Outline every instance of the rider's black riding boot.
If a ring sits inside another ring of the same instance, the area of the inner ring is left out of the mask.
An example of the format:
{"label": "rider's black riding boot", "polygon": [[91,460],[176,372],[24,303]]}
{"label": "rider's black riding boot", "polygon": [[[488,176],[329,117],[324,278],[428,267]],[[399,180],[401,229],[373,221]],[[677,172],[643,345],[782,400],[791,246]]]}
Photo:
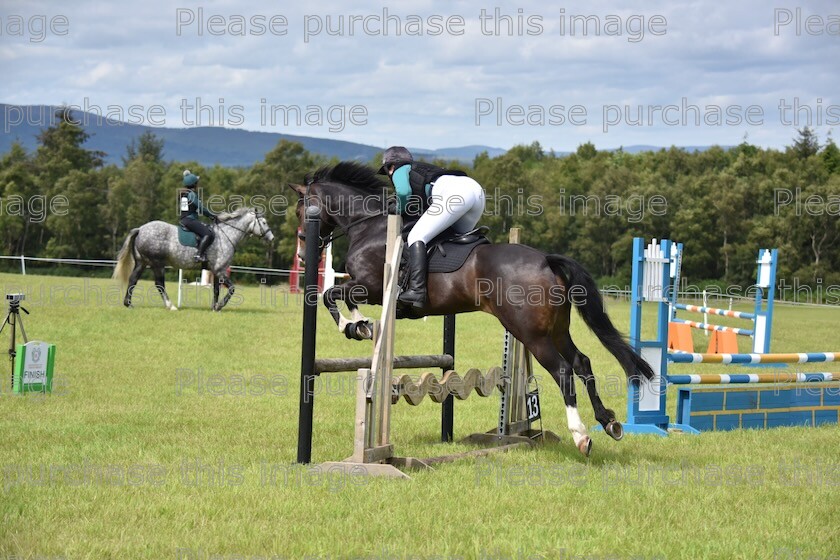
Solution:
{"label": "rider's black riding boot", "polygon": [[425,242],[419,241],[411,245],[408,249],[408,288],[398,296],[398,302],[418,308],[424,307],[426,301],[427,257]]}
{"label": "rider's black riding boot", "polygon": [[198,247],[198,251],[195,257],[196,262],[207,262],[206,252],[208,248],[212,241],[212,238],[209,236],[205,236],[201,238]]}

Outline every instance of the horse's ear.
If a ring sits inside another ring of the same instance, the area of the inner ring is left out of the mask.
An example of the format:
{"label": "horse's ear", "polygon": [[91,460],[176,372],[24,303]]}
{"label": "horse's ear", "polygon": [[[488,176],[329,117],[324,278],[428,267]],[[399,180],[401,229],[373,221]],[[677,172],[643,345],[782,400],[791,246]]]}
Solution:
{"label": "horse's ear", "polygon": [[303,185],[291,183],[287,185],[293,190],[298,193],[299,196],[302,197],[305,195],[306,191],[306,187]]}

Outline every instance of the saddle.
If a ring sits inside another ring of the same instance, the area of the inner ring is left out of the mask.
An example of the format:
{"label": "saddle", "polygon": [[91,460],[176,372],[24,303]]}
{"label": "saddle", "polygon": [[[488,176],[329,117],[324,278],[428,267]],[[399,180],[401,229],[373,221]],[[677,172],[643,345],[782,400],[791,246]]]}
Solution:
{"label": "saddle", "polygon": [[178,235],[178,239],[181,245],[194,248],[198,248],[199,237],[193,232],[187,229],[179,223],[177,225]]}
{"label": "saddle", "polygon": [[[469,256],[477,246],[491,243],[486,235],[490,229],[486,226],[480,226],[472,231],[460,234],[449,228],[434,238],[427,246],[428,273],[447,273],[454,272],[461,268]],[[405,242],[414,222],[403,227],[401,234]],[[404,251],[401,269],[407,260]]]}
{"label": "saddle", "polygon": [[[492,242],[485,236],[490,229],[486,226],[481,226],[469,232],[460,235],[450,228],[446,230],[432,240],[427,246],[428,273],[447,273],[459,270],[476,247]],[[396,312],[397,319],[418,319],[424,316],[422,312],[414,308],[398,305]],[[404,250],[399,273],[399,283],[402,290],[406,289],[408,283],[407,264],[407,252]],[[414,223],[404,226],[401,233],[405,241]]]}

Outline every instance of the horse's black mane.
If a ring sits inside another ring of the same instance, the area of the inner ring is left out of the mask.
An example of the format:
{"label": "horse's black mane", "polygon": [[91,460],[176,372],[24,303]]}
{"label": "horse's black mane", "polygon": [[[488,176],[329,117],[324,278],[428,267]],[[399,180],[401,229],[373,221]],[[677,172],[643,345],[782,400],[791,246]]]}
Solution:
{"label": "horse's black mane", "polygon": [[331,167],[325,166],[317,170],[311,177],[307,176],[307,182],[313,183],[320,182],[329,182],[329,181],[342,183],[352,187],[370,190],[381,190],[387,186],[376,173],[376,172],[367,166],[353,161],[343,161]]}

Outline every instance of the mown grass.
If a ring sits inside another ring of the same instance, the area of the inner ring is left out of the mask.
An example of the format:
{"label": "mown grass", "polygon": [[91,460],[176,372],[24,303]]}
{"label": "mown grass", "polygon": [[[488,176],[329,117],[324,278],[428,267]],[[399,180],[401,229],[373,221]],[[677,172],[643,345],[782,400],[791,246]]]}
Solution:
{"label": "mown grass", "polygon": [[[596,431],[591,459],[580,456],[567,433],[562,397],[548,375],[540,369],[544,427],[564,436],[564,443],[443,465],[432,472],[415,472],[411,481],[321,476],[294,463],[296,451],[302,300],[277,288],[245,287],[222,314],[209,312],[209,289],[191,288],[180,312],[165,312],[149,281],[141,282],[135,309],[122,308],[120,291],[105,280],[3,275],[0,279],[5,292],[26,291],[24,323],[29,337],[57,344],[55,394],[11,397],[7,369],[2,371],[0,397],[0,558],[249,558],[253,557],[378,558],[605,558],[822,558],[840,551],[836,522],[840,500],[840,428],[835,426],[670,436],[629,436],[619,443]],[[313,461],[338,460],[352,450],[354,375],[339,374],[318,380]],[[840,350],[840,310],[777,307],[773,351]],[[400,455],[429,456],[469,449],[461,444],[439,444],[439,407],[427,401],[417,408],[400,403],[394,410],[393,439]],[[456,369],[499,365],[503,332],[492,317],[475,314],[458,317]],[[625,417],[626,398],[618,366],[577,318],[572,335],[592,360],[607,404]],[[441,319],[399,322],[396,353],[439,353]],[[495,427],[498,398],[456,402],[456,437]],[[340,338],[326,311],[319,311],[319,356],[348,356],[369,354],[370,345]],[[630,306],[611,301],[608,312],[626,333]],[[579,399],[584,423],[595,423],[587,398]],[[802,370],[831,369],[815,364]]]}

